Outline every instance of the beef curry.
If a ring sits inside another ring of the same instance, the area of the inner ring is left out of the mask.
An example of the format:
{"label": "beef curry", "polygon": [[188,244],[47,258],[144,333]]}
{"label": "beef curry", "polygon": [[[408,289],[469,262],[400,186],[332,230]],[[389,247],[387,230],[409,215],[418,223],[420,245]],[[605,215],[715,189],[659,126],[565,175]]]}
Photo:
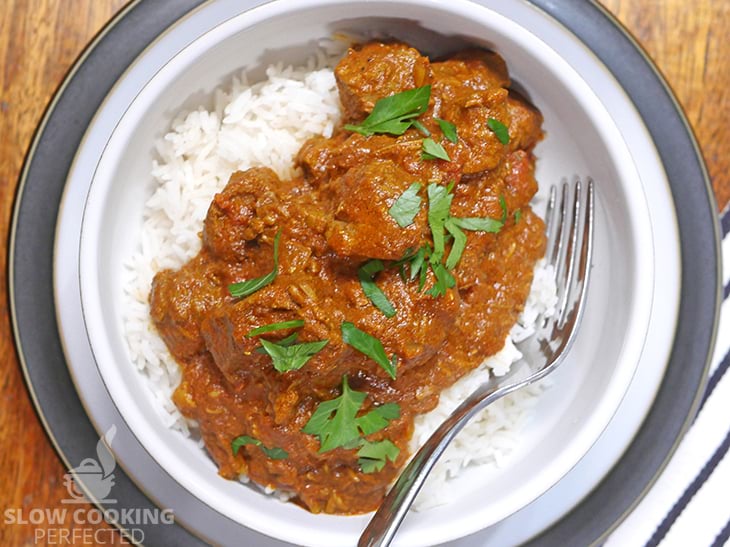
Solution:
{"label": "beef curry", "polygon": [[415,416],[435,408],[441,391],[501,349],[528,296],[534,265],[545,250],[544,224],[528,206],[537,189],[532,149],[542,136],[540,113],[512,90],[504,61],[492,52],[467,51],[434,63],[407,44],[373,42],[350,49],[335,69],[344,119],[331,138],[317,137],[306,142],[295,159],[302,176],[281,181],[270,168],[255,168],[233,174],[223,191],[215,196],[205,219],[200,253],[177,271],[166,270],[156,274],[150,297],[152,320],[182,370],[182,381],[172,397],[183,414],[197,422],[206,447],[224,477],[234,479],[244,474],[259,484],[293,494],[294,500],[312,512],[355,514],[375,509],[406,460]]}

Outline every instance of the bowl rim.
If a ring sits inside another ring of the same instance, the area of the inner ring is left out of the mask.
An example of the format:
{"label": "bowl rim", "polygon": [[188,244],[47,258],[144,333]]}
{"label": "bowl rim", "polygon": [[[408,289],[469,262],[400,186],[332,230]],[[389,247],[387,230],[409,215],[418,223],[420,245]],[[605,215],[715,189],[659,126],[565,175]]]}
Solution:
{"label": "bowl rim", "polygon": [[[97,230],[82,229],[81,254],[79,263],[81,294],[88,337],[98,365],[100,373],[112,399],[129,426],[127,419],[129,414],[123,410],[128,408],[125,400],[120,404],[119,395],[116,388],[118,377],[114,377],[114,370],[107,367],[107,363],[113,362],[105,350],[99,346],[99,331],[97,327],[101,324],[99,311],[94,305],[100,301],[93,296],[98,294],[98,288],[93,282],[89,283],[94,277],[95,264],[92,258],[93,254],[85,252],[93,243]],[[276,16],[276,8],[283,5],[283,2],[271,2],[245,12],[233,18],[202,36],[187,47],[171,60],[158,74],[158,78],[152,82],[148,82],[135,100],[129,107],[127,113],[140,105],[139,101],[147,95],[155,96],[153,91],[156,87],[168,83],[161,77],[168,77],[168,81],[177,74],[176,69],[184,68],[185,64],[193,60],[205,37],[210,39],[221,33],[225,36],[218,37],[219,41],[225,38],[227,32],[231,33],[241,29],[239,25],[242,18],[245,22],[255,10],[262,18],[272,16],[268,11],[272,10]],[[607,401],[600,407],[603,424],[600,431],[607,425],[618,405],[638,363],[643,345],[643,331],[639,328],[631,331],[636,334],[631,339],[630,349],[626,353],[635,353],[636,357],[633,361],[633,367],[629,369],[624,368],[618,369],[624,371],[622,382],[612,383],[614,389],[611,393],[614,403],[609,405]],[[610,140],[610,144],[621,143],[622,151],[614,150],[614,154],[631,160],[631,155],[627,149],[622,137],[605,109],[599,109],[601,121],[606,122],[606,127],[612,128],[615,137]],[[96,179],[103,170],[105,165],[104,161],[113,163],[108,154],[113,148],[113,141],[120,138],[120,132],[125,126],[125,120],[130,120],[125,113],[125,118],[121,120],[109,141],[101,158],[94,178]],[[87,202],[84,208],[84,225],[88,226],[87,221],[94,216],[88,212],[94,212],[93,200],[102,198],[98,196],[100,185],[96,183],[91,185]],[[647,327],[649,312],[651,305],[650,301],[643,301],[643,307],[637,306],[640,301],[638,298],[635,302],[639,311],[630,315],[637,322]],[[453,9],[462,8],[477,9],[484,12],[488,12],[499,19],[503,17],[482,6],[455,0],[449,8]],[[480,524],[471,529],[462,521],[458,535],[438,536],[433,541],[444,541],[479,530],[484,526]],[[308,0],[298,4],[297,9],[306,9],[314,5],[352,3],[344,0]],[[562,470],[557,477],[550,479],[545,478],[539,492],[532,499],[542,493],[573,467],[573,462]],[[277,532],[281,531],[274,525],[264,529],[256,525],[261,525],[261,520],[256,520],[254,525],[249,522],[243,523],[260,531],[276,537],[283,537]],[[140,438],[139,430],[130,427],[142,444],[159,464],[169,472],[169,468],[149,449],[149,437]],[[586,438],[595,436],[585,433],[583,437],[577,437],[580,441],[572,444],[579,444],[583,447],[578,451],[582,454],[588,450],[595,440]],[[637,202],[632,202],[636,209],[631,217],[640,226],[648,227],[648,215],[636,214],[639,209]],[[643,264],[643,271],[653,270],[653,263],[648,258],[651,253],[644,254],[637,253],[638,264]],[[543,43],[546,48],[540,52],[547,57],[553,57],[549,60],[562,60],[553,50]],[[639,281],[644,281],[642,286],[649,289],[648,293],[652,293],[652,289],[649,285],[653,276],[638,276]],[[644,242],[638,248],[653,248],[653,243],[639,236],[636,240]],[[585,84],[586,95],[591,97],[592,101],[600,106],[600,101]],[[282,539],[295,540],[302,539],[298,532],[293,532]],[[403,3],[422,6],[422,2],[411,0],[403,0],[399,2],[387,2],[391,3]],[[630,165],[633,172],[633,178],[639,179],[632,161],[619,165]],[[649,237],[651,230],[638,230],[639,235]],[[183,483],[192,494],[205,502],[198,494]],[[571,68],[572,76],[584,83],[582,79]],[[184,54],[190,55],[190,59],[184,58]],[[546,478],[547,472],[540,475]],[[645,291],[636,291],[641,295]],[[623,384],[623,390],[617,384]],[[508,22],[515,25],[505,19],[502,23]],[[523,29],[526,34],[530,33]],[[566,62],[562,65],[567,67]]]}

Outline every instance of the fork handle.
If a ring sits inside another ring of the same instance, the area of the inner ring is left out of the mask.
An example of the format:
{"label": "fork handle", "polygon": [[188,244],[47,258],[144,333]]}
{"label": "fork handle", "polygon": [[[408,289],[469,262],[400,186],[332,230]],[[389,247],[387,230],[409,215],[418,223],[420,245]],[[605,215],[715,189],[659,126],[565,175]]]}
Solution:
{"label": "fork handle", "polygon": [[363,532],[358,542],[358,547],[387,547],[391,542],[409,509],[432,469],[451,441],[473,416],[485,407],[516,389],[520,384],[502,387],[487,383],[468,397],[435,431],[413,457],[387,495]]}

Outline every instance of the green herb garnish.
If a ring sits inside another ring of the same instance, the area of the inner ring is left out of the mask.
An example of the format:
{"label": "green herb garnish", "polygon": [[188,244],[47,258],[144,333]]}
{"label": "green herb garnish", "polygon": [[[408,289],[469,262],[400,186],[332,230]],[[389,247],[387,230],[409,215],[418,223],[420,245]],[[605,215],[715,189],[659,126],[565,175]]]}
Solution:
{"label": "green herb garnish", "polygon": [[[298,332],[295,332],[290,335],[274,343],[280,346],[285,347],[290,346],[295,343],[298,337]],[[261,354],[268,355],[268,353],[263,346],[258,346],[254,351]]]}
{"label": "green herb garnish", "polygon": [[519,222],[522,216],[522,213],[520,209],[516,209],[514,213],[514,222],[517,223]]}
{"label": "green herb garnish", "polygon": [[230,284],[228,288],[231,296],[235,298],[245,297],[272,283],[276,278],[278,271],[279,257],[278,253],[281,230],[280,228],[274,238],[274,267],[271,272],[263,276],[253,279],[241,282]]}
{"label": "green herb garnish", "polygon": [[421,122],[417,120],[413,120],[412,124],[414,128],[418,130],[420,132],[425,136],[427,137],[431,136],[431,133],[426,126],[421,123]]}
{"label": "green herb garnish", "polygon": [[396,379],[396,369],[397,357],[395,354],[389,359],[380,340],[359,329],[352,322],[343,322],[341,325],[342,338],[344,342],[373,360],[385,370],[392,379]]}
{"label": "green herb garnish", "polygon": [[394,403],[386,404],[375,408],[361,417],[356,417],[368,393],[355,391],[350,388],[347,381],[347,376],[343,376],[341,395],[334,399],[320,403],[302,430],[306,434],[317,436],[320,442],[320,454],[339,447],[352,448],[359,446],[361,433],[367,435],[381,430],[387,426],[390,420],[397,419],[400,415],[400,406]]}
{"label": "green herb garnish", "polygon": [[382,470],[385,465],[387,459],[394,463],[400,451],[398,447],[389,440],[386,439],[378,442],[371,442],[364,440],[357,454],[359,457],[358,463],[363,473],[372,473]]}
{"label": "green herb garnish", "polygon": [[455,144],[458,142],[458,138],[456,126],[452,123],[446,120],[438,118],[434,118],[437,122],[441,130],[446,138],[451,142]]}
{"label": "green herb garnish", "polygon": [[237,455],[241,447],[247,445],[254,445],[260,447],[263,452],[270,458],[276,460],[284,459],[288,458],[288,453],[284,449],[276,447],[268,448],[259,440],[246,435],[242,435],[233,439],[231,446],[234,455]]}
{"label": "green herb garnish", "polygon": [[430,183],[427,189],[429,202],[428,221],[432,233],[433,245],[433,252],[430,259],[432,263],[441,261],[445,248],[445,243],[444,232],[446,219],[448,218],[453,196],[446,187],[434,183]]}
{"label": "green herb garnish", "polygon": [[397,222],[400,227],[404,228],[412,224],[419,210],[422,199],[418,194],[421,188],[421,184],[416,182],[412,184],[409,188],[400,195],[388,211],[391,217]]}
{"label": "green herb garnish", "polygon": [[466,246],[467,237],[456,222],[454,218],[448,218],[444,225],[449,234],[451,234],[453,238],[453,242],[445,265],[447,270],[452,270],[458,263]]}
{"label": "green herb garnish", "polygon": [[305,321],[300,319],[299,320],[295,320],[273,323],[261,326],[253,329],[249,331],[246,335],[248,337],[252,337],[257,335],[284,329],[304,327]]}
{"label": "green herb garnish", "polygon": [[385,268],[381,260],[371,260],[363,265],[358,271],[358,275],[363,291],[368,299],[388,318],[393,317],[396,313],[394,306],[380,288],[376,284],[373,279],[373,276]]}
{"label": "green herb garnish", "polygon": [[429,160],[439,159],[447,161],[451,161],[446,151],[441,144],[437,143],[431,138],[425,138],[422,142],[422,159]]}
{"label": "green herb garnish", "polygon": [[434,286],[429,290],[428,294],[434,297],[444,296],[449,288],[453,288],[456,284],[455,278],[453,276],[446,268],[443,264],[439,262],[431,265],[433,271],[436,279]]}
{"label": "green herb garnish", "polygon": [[432,86],[428,85],[392,95],[379,100],[375,104],[373,110],[360,125],[346,124],[344,129],[357,132],[365,136],[370,136],[377,133],[384,133],[396,135],[401,135],[414,124],[414,119],[427,111]]}
{"label": "green herb garnish", "polygon": [[[453,198],[453,183],[446,187],[432,182],[427,188],[429,203],[428,220],[433,242],[433,249],[422,247],[411,259],[411,280],[420,275],[419,290],[422,290],[426,277],[426,269],[425,262],[427,258],[436,278],[436,283],[428,293],[435,297],[444,295],[448,289],[455,286],[455,280],[449,271],[456,267],[465,249],[467,239],[463,230],[473,231],[498,232],[504,225],[506,217],[506,204],[503,196],[499,197],[504,219],[498,220],[487,218],[460,218],[451,216],[450,211]],[[445,264],[442,264],[447,238],[446,232],[453,240],[452,246]]]}
{"label": "green herb garnish", "polygon": [[471,231],[478,231],[494,233],[499,232],[504,225],[504,221],[487,218],[474,217],[458,218],[452,217],[451,220],[460,228]]}
{"label": "green herb garnish", "polygon": [[421,290],[425,279],[426,272],[428,265],[426,262],[430,257],[431,253],[431,248],[428,244],[424,244],[413,257],[410,266],[410,281],[414,280],[419,275],[423,278],[418,290]]}
{"label": "green herb garnish", "polygon": [[508,144],[510,140],[508,129],[503,123],[498,120],[494,118],[489,118],[487,122],[488,127],[492,130],[497,137],[500,142],[504,145]]}
{"label": "green herb garnish", "polygon": [[264,351],[271,357],[275,369],[280,372],[284,372],[292,370],[298,370],[307,363],[309,359],[324,348],[328,344],[328,340],[324,340],[312,342],[306,342],[298,344],[285,345],[263,339],[260,340]]}
{"label": "green herb garnish", "polygon": [[375,407],[369,412],[364,415],[357,418],[356,421],[359,428],[363,435],[369,435],[385,428],[390,421],[400,418],[400,406],[395,403],[388,403]]}

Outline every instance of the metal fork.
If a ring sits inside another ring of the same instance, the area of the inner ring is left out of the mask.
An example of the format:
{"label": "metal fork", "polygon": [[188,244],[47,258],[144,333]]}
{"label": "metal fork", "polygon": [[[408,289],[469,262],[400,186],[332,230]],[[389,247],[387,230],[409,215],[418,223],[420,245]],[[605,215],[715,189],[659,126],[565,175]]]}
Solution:
{"label": "metal fork", "polygon": [[435,464],[452,440],[471,418],[490,404],[516,390],[540,380],[558,368],[573,343],[582,316],[589,280],[594,224],[594,194],[593,181],[588,178],[585,190],[579,178],[575,177],[572,186],[564,178],[559,198],[556,186],[551,188],[546,215],[548,239],[545,258],[554,269],[558,300],[555,313],[548,317],[539,317],[535,334],[516,345],[524,355],[520,363],[515,363],[507,375],[500,377],[492,377],[462,402],[431,436],[407,465],[360,537],[358,547],[389,546],[402,521]]}

